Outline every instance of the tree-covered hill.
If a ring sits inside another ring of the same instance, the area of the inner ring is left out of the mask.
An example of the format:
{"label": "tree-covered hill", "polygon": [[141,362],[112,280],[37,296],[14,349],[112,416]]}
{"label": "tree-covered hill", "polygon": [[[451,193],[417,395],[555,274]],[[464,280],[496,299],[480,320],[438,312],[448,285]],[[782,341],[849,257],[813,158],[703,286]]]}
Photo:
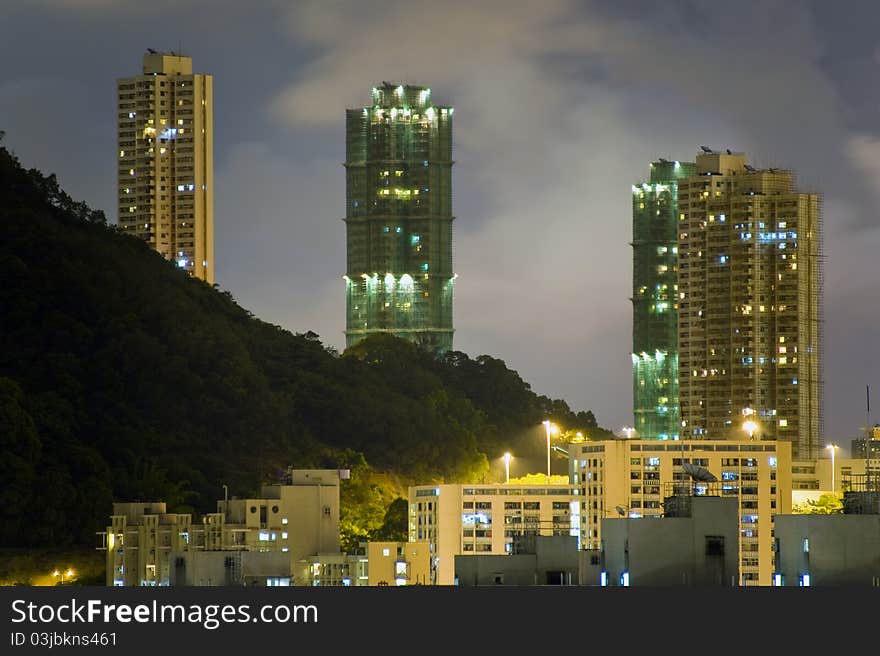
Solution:
{"label": "tree-covered hill", "polygon": [[314,332],[295,334],[255,318],[227,293],[191,278],[136,239],[107,226],[103,214],[73,200],[59,188],[55,177],[22,168],[16,157],[0,147],[0,542],[5,546],[90,545],[107,520],[113,500],[166,500],[171,509],[212,511],[224,483],[232,494],[253,494],[287,466],[353,468],[353,480],[344,493],[344,527],[350,537],[367,537],[399,521],[400,505],[391,503],[408,482],[469,481],[486,475],[489,460],[516,435],[532,430],[547,416],[566,428],[607,434],[589,412],[574,413],[565,402],[540,396],[499,359],[453,352],[439,359],[407,342],[391,337],[370,338],[341,355],[323,346]]}

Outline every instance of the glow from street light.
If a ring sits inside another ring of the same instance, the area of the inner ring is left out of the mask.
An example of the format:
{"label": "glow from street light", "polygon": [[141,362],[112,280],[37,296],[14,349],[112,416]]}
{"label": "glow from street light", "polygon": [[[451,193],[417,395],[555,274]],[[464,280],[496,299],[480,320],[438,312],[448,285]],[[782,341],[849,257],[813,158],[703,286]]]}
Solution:
{"label": "glow from street light", "polygon": [[509,471],[510,461],[512,457],[511,453],[506,452],[503,457],[505,464],[505,483],[509,483],[510,476]]}
{"label": "glow from street light", "polygon": [[832,494],[836,494],[835,479],[835,453],[839,446],[834,444],[828,444],[825,449],[829,449],[831,454],[831,482]]}
{"label": "glow from street light", "polygon": [[749,435],[749,439],[753,439],[754,434],[758,428],[758,423],[751,417],[756,414],[753,409],[747,406],[742,411],[743,418],[745,418],[742,427]]}

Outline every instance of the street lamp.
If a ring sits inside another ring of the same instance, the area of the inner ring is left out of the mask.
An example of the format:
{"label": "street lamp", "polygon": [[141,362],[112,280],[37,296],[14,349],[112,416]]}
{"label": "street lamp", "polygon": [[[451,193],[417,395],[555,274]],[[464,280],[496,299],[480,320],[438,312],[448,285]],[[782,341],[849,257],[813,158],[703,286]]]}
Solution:
{"label": "street lamp", "polygon": [[56,569],[52,572],[53,577],[60,577],[60,583],[63,584],[65,575],[67,576],[69,581],[73,577],[74,573],[70,568],[64,572],[60,571]]}
{"label": "street lamp", "polygon": [[505,474],[506,478],[505,483],[509,483],[509,469],[510,461],[512,457],[511,453],[507,452],[503,456],[505,464]]}
{"label": "street lamp", "polygon": [[631,439],[633,434],[634,432],[635,434],[635,428],[633,427],[625,426],[622,430],[624,434],[625,434],[627,439]]}
{"label": "street lamp", "polygon": [[836,495],[835,480],[835,451],[840,447],[833,444],[828,444],[825,448],[830,450],[831,454],[831,470],[832,493]]}
{"label": "street lamp", "polygon": [[547,482],[550,483],[551,471],[551,433],[556,434],[558,431],[558,427],[550,422],[549,420],[545,420],[542,422],[545,427],[547,446]]}

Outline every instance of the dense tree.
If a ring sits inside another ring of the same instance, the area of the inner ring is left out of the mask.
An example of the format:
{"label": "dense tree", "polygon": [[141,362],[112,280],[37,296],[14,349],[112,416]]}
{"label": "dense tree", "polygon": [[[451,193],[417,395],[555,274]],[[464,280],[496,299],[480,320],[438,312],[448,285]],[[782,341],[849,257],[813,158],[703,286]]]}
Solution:
{"label": "dense tree", "polygon": [[313,331],[294,333],[255,318],[227,292],[190,277],[135,238],[107,226],[103,215],[68,197],[54,176],[23,168],[8,151],[0,147],[0,281],[0,450],[0,542],[6,546],[32,546],[65,543],[93,545],[94,532],[105,527],[113,500],[165,500],[172,511],[211,511],[225,484],[230,494],[251,495],[288,466],[352,468],[352,478],[343,485],[342,539],[348,548],[374,536],[401,536],[406,523],[400,506],[409,484],[477,480],[487,476],[489,457],[511,435],[535,428],[547,416],[569,429],[600,430],[591,412],[574,413],[565,402],[539,396],[499,359],[454,352],[439,358],[416,345],[387,335],[369,338],[342,354],[324,346]]}

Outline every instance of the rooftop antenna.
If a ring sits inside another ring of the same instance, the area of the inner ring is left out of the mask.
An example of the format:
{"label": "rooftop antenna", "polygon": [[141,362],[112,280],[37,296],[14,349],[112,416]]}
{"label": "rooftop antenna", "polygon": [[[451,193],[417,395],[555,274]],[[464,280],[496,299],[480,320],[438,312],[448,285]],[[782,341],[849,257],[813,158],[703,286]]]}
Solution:
{"label": "rooftop antenna", "polygon": [[717,477],[704,467],[690,463],[683,463],[682,466],[684,473],[688,474],[694,481],[713,482],[717,482]]}

